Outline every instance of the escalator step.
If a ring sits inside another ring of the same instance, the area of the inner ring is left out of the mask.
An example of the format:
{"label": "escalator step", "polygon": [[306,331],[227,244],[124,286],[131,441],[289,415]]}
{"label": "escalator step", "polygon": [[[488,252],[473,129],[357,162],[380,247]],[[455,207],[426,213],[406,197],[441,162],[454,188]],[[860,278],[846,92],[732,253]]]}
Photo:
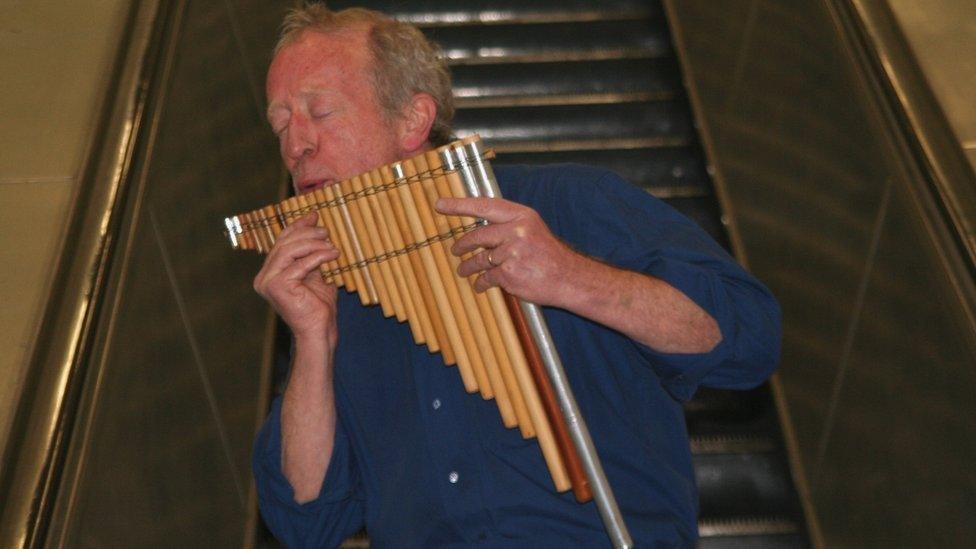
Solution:
{"label": "escalator step", "polygon": [[[457,114],[455,128],[458,135],[478,133],[497,149],[532,149],[533,144],[544,143],[535,150],[558,150],[558,147],[546,146],[545,142],[554,141],[610,143],[632,141],[665,144],[682,144],[691,142],[693,135],[692,126],[687,114],[670,101],[625,103],[608,105],[580,105],[537,107],[466,109]],[[594,146],[591,148],[612,148]]]}
{"label": "escalator step", "polygon": [[780,450],[775,440],[760,433],[749,435],[732,435],[725,433],[713,435],[691,435],[690,440],[690,446],[693,454],[702,456],[707,455],[732,454],[765,453],[774,452]]}
{"label": "escalator step", "polygon": [[655,58],[671,55],[669,37],[663,23],[654,26],[646,21],[599,21],[580,23],[476,26],[468,27],[433,27],[425,29],[425,34],[441,46],[450,65],[582,60],[591,59]]}
{"label": "escalator step", "polygon": [[[495,24],[500,22],[565,21],[577,21],[599,19],[644,18],[660,15],[661,9],[658,4],[639,0],[565,0],[558,2],[550,0],[472,0],[462,3],[452,0],[373,0],[368,6],[419,26],[446,25]],[[359,2],[344,0],[329,2],[330,7],[336,10],[363,4]]]}
{"label": "escalator step", "polygon": [[460,109],[479,101],[532,97],[596,95],[606,97],[647,94],[670,99],[681,92],[680,76],[673,59],[618,59],[599,62],[591,61],[538,63],[534,64],[502,64],[482,66],[459,65],[452,71],[456,102]]}
{"label": "escalator step", "polygon": [[[760,515],[765,516],[796,515],[795,503],[788,467],[782,453],[778,451],[750,451],[741,453],[710,453],[694,454],[693,459],[700,500],[700,519],[727,519],[736,517]],[[752,444],[763,441],[757,438]],[[743,450],[750,449],[744,446]]]}
{"label": "escalator step", "polygon": [[734,520],[715,521],[709,520],[699,522],[700,538],[697,547],[701,549],[737,549],[741,548],[772,549],[792,549],[809,547],[800,532],[796,522],[776,517],[760,517]]}
{"label": "escalator step", "polygon": [[748,391],[726,391],[702,388],[694,399],[685,404],[685,415],[688,432],[693,437],[733,437],[752,436],[775,429],[777,422],[777,414],[767,390],[761,388]]}
{"label": "escalator step", "polygon": [[697,546],[699,549],[793,549],[809,547],[801,534],[744,535],[739,535],[712,537],[701,537]]}
{"label": "escalator step", "polygon": [[769,536],[796,534],[797,528],[796,523],[789,519],[778,516],[752,516],[734,517],[733,519],[704,519],[699,521],[699,533],[702,538],[710,538],[715,539],[733,535],[752,536],[764,535]]}

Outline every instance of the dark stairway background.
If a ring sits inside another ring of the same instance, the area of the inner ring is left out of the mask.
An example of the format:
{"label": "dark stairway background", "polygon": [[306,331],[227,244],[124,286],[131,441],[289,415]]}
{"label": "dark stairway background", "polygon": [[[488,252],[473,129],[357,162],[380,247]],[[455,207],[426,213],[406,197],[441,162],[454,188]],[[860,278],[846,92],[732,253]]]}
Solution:
{"label": "dark stairway background", "polygon": [[[690,216],[727,248],[728,242],[683,87],[680,68],[672,48],[665,14],[659,2],[633,0],[415,0],[375,0],[371,2],[328,2],[335,9],[362,4],[415,24],[442,47],[450,61],[458,110],[454,127],[458,136],[480,133],[499,155],[496,163],[525,163],[579,162],[608,167]],[[776,410],[767,385],[746,393],[703,389],[685,406],[700,494],[700,547],[807,547],[807,535],[782,442]],[[369,544],[363,536],[346,542],[349,548]]]}

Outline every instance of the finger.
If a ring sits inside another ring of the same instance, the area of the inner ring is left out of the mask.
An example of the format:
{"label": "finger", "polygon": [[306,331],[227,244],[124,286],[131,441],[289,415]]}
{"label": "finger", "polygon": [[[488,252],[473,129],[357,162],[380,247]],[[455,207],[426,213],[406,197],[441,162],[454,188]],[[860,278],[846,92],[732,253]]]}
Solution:
{"label": "finger", "polygon": [[439,198],[435,204],[435,209],[442,214],[451,215],[460,215],[485,219],[493,223],[504,223],[516,219],[525,208],[525,206],[500,198],[466,197],[468,198]]}
{"label": "finger", "polygon": [[506,240],[509,230],[503,225],[487,225],[473,230],[467,233],[457,240],[451,248],[451,252],[457,256],[482,248],[488,249],[497,247],[503,244]]}
{"label": "finger", "polygon": [[288,237],[292,233],[304,228],[313,227],[317,224],[318,218],[317,212],[311,212],[299,218],[292,223],[286,226],[281,232],[278,237],[279,239]]}
{"label": "finger", "polygon": [[459,264],[457,271],[460,276],[465,277],[497,267],[501,263],[498,259],[498,252],[496,247],[495,249],[487,250],[472,256]]}
{"label": "finger", "polygon": [[323,263],[330,261],[338,257],[338,253],[335,249],[318,251],[307,255],[291,264],[279,273],[282,280],[290,281],[295,280],[304,280]]}
{"label": "finger", "polygon": [[306,239],[285,244],[273,250],[266,260],[255,280],[255,285],[260,293],[267,283],[295,262],[314,253],[328,252],[338,256],[338,251],[331,242],[314,239]]}
{"label": "finger", "polygon": [[285,262],[292,262],[304,256],[319,250],[330,249],[336,249],[336,246],[329,239],[313,238],[303,238],[281,243],[273,249],[268,258],[268,263]]}
{"label": "finger", "polygon": [[323,239],[328,239],[330,235],[329,231],[323,227],[317,227],[299,226],[291,225],[280,233],[276,239],[275,244],[277,245],[298,239],[308,238]]}
{"label": "finger", "polygon": [[284,238],[278,238],[268,254],[269,258],[277,257],[284,253],[293,258],[295,254],[288,254],[288,250],[293,250],[298,243],[306,243],[311,242],[326,243],[330,245],[334,245],[329,236],[328,232],[323,229],[317,228],[304,228],[303,230],[295,232]]}
{"label": "finger", "polygon": [[473,287],[478,293],[483,292],[494,286],[499,286],[499,283],[494,280],[496,270],[489,270],[478,276],[473,285]]}

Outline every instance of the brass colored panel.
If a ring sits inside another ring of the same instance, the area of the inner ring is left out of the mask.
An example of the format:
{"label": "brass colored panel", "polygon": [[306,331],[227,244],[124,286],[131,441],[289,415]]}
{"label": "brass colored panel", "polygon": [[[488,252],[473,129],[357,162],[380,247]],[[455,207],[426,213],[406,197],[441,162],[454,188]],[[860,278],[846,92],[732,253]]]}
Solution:
{"label": "brass colored panel", "polygon": [[931,5],[910,0],[889,0],[889,4],[915,55],[921,69],[960,141],[976,140],[976,103],[973,99],[976,76],[976,4],[970,0],[941,0],[935,10]]}
{"label": "brass colored panel", "polygon": [[111,77],[131,2],[127,0],[103,0],[96,2],[0,2],[0,98],[0,119],[3,125],[0,141],[0,181],[77,177],[89,151],[89,143],[107,91],[115,85]]}
{"label": "brass colored panel", "polygon": [[0,183],[0,271],[0,350],[0,417],[0,457],[7,443],[9,430],[24,382],[29,351],[32,346],[50,287],[71,195],[75,182],[69,179],[38,182],[20,182]]}
{"label": "brass colored panel", "polygon": [[[972,112],[971,104],[962,109],[953,106],[951,96],[959,90],[947,91],[945,82],[939,82],[931,75],[933,59],[925,57],[924,45],[909,43],[887,2],[855,2],[846,14],[842,8],[837,10],[856,42],[865,44],[866,53],[861,60],[882,83],[877,87],[890,96],[891,124],[904,127],[909,136],[902,145],[906,155],[921,155],[925,158],[910,176],[920,184],[930,184],[936,194],[933,206],[944,211],[949,220],[951,233],[944,231],[946,237],[961,239],[964,244],[964,262],[976,266],[976,171],[960,146],[960,140],[964,145],[968,142],[952,129]],[[944,38],[964,48],[940,61],[941,65],[952,64],[963,77],[962,88],[972,83],[964,75],[972,73],[972,56],[967,56],[965,43],[972,43],[970,38],[954,37],[951,31]],[[938,21],[966,12],[958,2],[947,2],[946,14],[931,16]],[[973,277],[970,269],[961,285],[969,284]],[[944,8],[942,4],[931,12],[938,12]],[[957,24],[971,24],[971,18]],[[973,321],[976,325],[976,312],[972,312]],[[947,257],[948,262],[957,260]],[[976,302],[975,296],[969,302]]]}
{"label": "brass colored panel", "polygon": [[[72,397],[85,366],[88,339],[85,332],[103,289],[103,263],[110,248],[105,230],[112,225],[118,193],[123,186],[130,152],[129,139],[138,126],[139,78],[146,46],[148,17],[139,22],[127,26],[119,57],[121,62],[113,88],[116,100],[104,105],[105,111],[97,117],[102,124],[93,133],[88,157],[79,168],[81,174],[70,197],[70,215],[65,216],[67,229],[59,256],[50,258],[54,289],[46,297],[47,303],[25,371],[24,390],[20,393],[0,472],[0,547],[38,546],[43,540],[62,467],[65,444],[75,410]],[[155,4],[144,2],[145,14],[153,14]],[[55,25],[59,20],[55,17],[47,21]]]}

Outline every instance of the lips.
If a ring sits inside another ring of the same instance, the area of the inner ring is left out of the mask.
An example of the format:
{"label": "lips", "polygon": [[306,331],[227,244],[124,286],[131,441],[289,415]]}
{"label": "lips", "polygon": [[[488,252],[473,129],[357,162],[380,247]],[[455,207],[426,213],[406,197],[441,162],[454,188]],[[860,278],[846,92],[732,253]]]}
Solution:
{"label": "lips", "polygon": [[331,185],[336,183],[336,181],[332,179],[305,179],[298,183],[297,187],[300,194],[305,194],[326,186]]}

